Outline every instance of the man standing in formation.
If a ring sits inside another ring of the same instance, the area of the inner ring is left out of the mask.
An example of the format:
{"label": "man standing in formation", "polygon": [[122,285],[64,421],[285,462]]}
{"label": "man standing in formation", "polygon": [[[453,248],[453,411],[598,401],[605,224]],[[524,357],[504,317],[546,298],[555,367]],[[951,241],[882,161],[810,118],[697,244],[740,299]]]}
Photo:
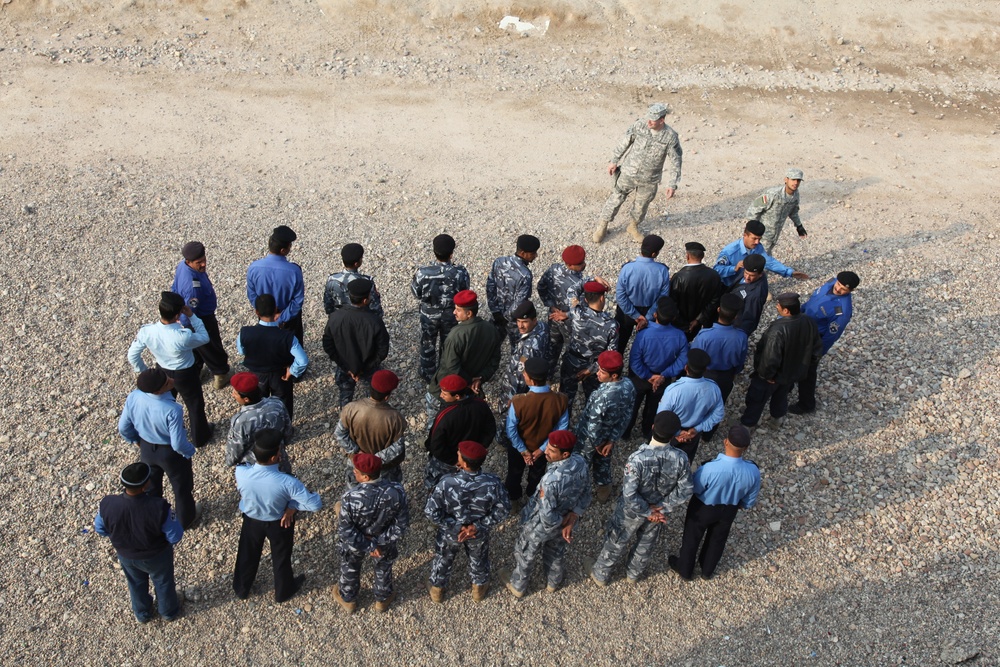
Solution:
{"label": "man standing in formation", "polygon": [[646,119],[635,121],[615,148],[612,158],[607,168],[609,174],[614,180],[612,192],[602,210],[599,223],[593,235],[594,243],[601,243],[609,226],[630,193],[635,193],[628,232],[638,242],[644,239],[638,227],[644,221],[649,205],[656,195],[659,185],[663,178],[664,164],[670,157],[670,166],[665,194],[666,199],[672,198],[681,177],[682,153],[677,133],[664,122],[667,106],[658,102],[649,106]]}
{"label": "man standing in formation", "polygon": [[508,363],[503,392],[500,396],[497,405],[500,412],[505,412],[513,395],[527,392],[527,387],[523,378],[524,365],[528,358],[537,358],[543,360],[549,370],[550,362],[549,347],[550,343],[548,323],[538,319],[536,308],[532,302],[526,301],[518,305],[512,313],[519,336],[512,348]]}
{"label": "man standing in formation", "polygon": [[682,372],[687,361],[688,343],[684,333],[671,324],[677,317],[677,307],[669,297],[661,297],[657,303],[657,308],[652,321],[637,334],[629,355],[629,377],[636,389],[636,398],[626,431],[629,435],[638,420],[643,438],[649,439],[657,407],[664,391]]}
{"label": "man standing in formation", "polygon": [[[170,291],[179,294],[187,305],[201,320],[209,336],[209,342],[193,351],[200,362],[204,364],[214,376],[214,389],[225,388],[230,368],[226,351],[222,341],[217,318],[215,314],[217,306],[217,296],[206,271],[207,265],[205,247],[201,242],[193,241],[184,245],[182,249],[183,261],[178,263]],[[182,326],[189,326],[188,318],[182,314],[181,321]]]}
{"label": "man standing in formation", "polygon": [[[733,326],[733,322],[743,304],[738,294],[728,293],[721,296],[718,312],[718,321],[711,327],[700,330],[691,345],[691,351],[698,349],[705,351],[711,360],[705,373],[704,377],[714,382],[719,388],[724,406],[733,388],[736,375],[743,370],[748,352],[748,338],[745,332]],[[708,442],[716,432],[714,428],[703,434],[703,439]]]}
{"label": "man standing in formation", "polygon": [[303,375],[308,365],[308,358],[302,345],[290,330],[280,328],[277,322],[280,316],[273,295],[261,294],[255,300],[254,309],[259,322],[255,325],[242,327],[236,341],[237,351],[244,356],[244,366],[257,376],[262,396],[275,396],[283,402],[291,418],[294,414],[294,381]]}
{"label": "man standing in formation", "polygon": [[677,415],[681,422],[682,427],[675,438],[675,446],[686,454],[690,462],[694,458],[702,433],[713,431],[724,418],[724,403],[719,387],[711,380],[704,377],[704,373],[711,362],[709,355],[702,349],[691,349],[688,354],[685,370],[685,376],[679,378],[666,389],[658,406],[657,412],[670,411]]}
{"label": "man standing in formation", "polygon": [[[585,278],[583,271],[586,267],[586,253],[584,247],[577,245],[572,245],[565,248],[562,253],[562,263],[553,264],[543,274],[537,285],[539,297],[548,309],[550,317],[557,312],[563,317],[572,308],[582,302],[584,293],[583,285],[591,279]],[[565,320],[558,321],[552,320],[549,333],[551,342],[549,358],[553,367],[551,372],[555,373],[555,367],[559,359],[567,334]]]}
{"label": "man standing in formation", "polygon": [[765,227],[762,242],[767,253],[770,254],[777,243],[786,220],[791,219],[800,238],[808,235],[799,216],[799,187],[804,177],[803,170],[791,167],[786,173],[783,185],[768,188],[749,204],[746,215],[747,219],[761,221]]}
{"label": "man standing in formation", "polygon": [[484,400],[473,395],[465,379],[458,375],[449,375],[440,380],[441,391],[440,396],[443,406],[431,423],[425,443],[429,456],[425,471],[424,486],[428,492],[435,487],[442,476],[456,472],[458,445],[464,441],[474,441],[488,448],[497,434],[497,423],[493,411]]}
{"label": "man standing in formation", "polygon": [[655,260],[664,245],[663,239],[656,235],[648,235],[642,241],[640,256],[624,265],[620,271],[615,290],[616,306],[615,319],[619,325],[617,349],[623,355],[634,330],[643,330],[652,316],[649,312],[651,307],[657,304],[659,299],[669,295],[670,287],[669,267]]}
{"label": "man standing in formation", "polygon": [[384,318],[380,295],[371,276],[359,273],[359,269],[363,262],[364,250],[362,245],[355,243],[350,243],[343,246],[341,253],[344,270],[333,274],[328,277],[324,293],[324,309],[328,316],[338,309],[351,304],[349,285],[356,280],[361,279],[369,281],[371,285],[369,302],[364,307],[369,311],[377,315],[380,319]]}
{"label": "man standing in formation", "polygon": [[335,378],[339,391],[339,404],[342,408],[353,399],[357,381],[369,380],[388,355],[390,343],[388,332],[380,316],[368,309],[373,288],[372,281],[360,277],[347,284],[350,295],[350,304],[335,309],[329,316],[327,326],[322,339],[324,350],[337,367]]}
{"label": "man standing in formation", "polygon": [[387,401],[399,383],[399,378],[391,371],[379,370],[372,376],[369,397],[351,402],[342,408],[339,421],[335,430],[335,438],[344,451],[350,463],[347,472],[347,482],[350,487],[355,483],[353,460],[360,452],[376,456],[381,460],[380,475],[385,479],[401,483],[403,478],[401,464],[405,458],[405,440],[406,420],[398,410]]}
{"label": "man standing in formation", "polygon": [[670,278],[670,297],[677,306],[679,313],[679,321],[690,342],[701,328],[711,326],[714,321],[716,307],[723,290],[722,282],[718,273],[703,263],[706,248],[698,242],[688,242],[685,246],[687,264]]}
{"label": "man standing in formation", "polygon": [[520,304],[531,299],[533,277],[529,265],[536,258],[540,243],[537,237],[530,235],[521,235],[517,238],[516,253],[511,256],[500,257],[494,261],[486,282],[486,292],[488,305],[495,325],[502,333],[506,334],[513,348],[519,335],[514,320],[513,311]]}
{"label": "man standing in formation", "polygon": [[225,464],[230,467],[245,463],[252,464],[256,462],[253,452],[253,447],[256,433],[265,428],[274,429],[283,435],[279,470],[291,474],[291,467],[285,446],[292,437],[291,419],[284,404],[278,397],[263,397],[258,378],[254,373],[245,372],[236,374],[231,378],[232,396],[241,409],[231,418],[229,434],[226,442],[224,460]]}
{"label": "man standing in formation", "polygon": [[[607,287],[596,281],[591,281],[584,284],[584,302],[574,308],[564,317],[569,335],[560,370],[560,389],[568,398],[571,409],[581,383],[586,400],[599,384],[596,376],[598,369],[598,356],[604,351],[616,349],[618,342],[618,324],[611,315],[605,312]],[[557,322],[560,316],[553,315]]]}
{"label": "man standing in formation", "polygon": [[464,266],[451,263],[456,243],[454,238],[447,234],[440,234],[433,239],[432,245],[436,263],[418,268],[411,281],[411,291],[420,304],[420,377],[426,382],[430,382],[437,368],[437,351],[443,348],[447,336],[457,323],[453,311],[453,300],[457,292],[470,289],[470,277]]}
{"label": "man standing in formation", "polygon": [[277,321],[280,327],[291,331],[301,344],[304,339],[302,313],[305,291],[302,271],[300,265],[290,262],[287,258],[297,237],[296,233],[287,226],[281,225],[273,230],[268,242],[268,255],[250,264],[247,273],[247,297],[252,308],[255,304],[257,297],[262,294],[270,294],[275,298],[276,309],[280,314]]}

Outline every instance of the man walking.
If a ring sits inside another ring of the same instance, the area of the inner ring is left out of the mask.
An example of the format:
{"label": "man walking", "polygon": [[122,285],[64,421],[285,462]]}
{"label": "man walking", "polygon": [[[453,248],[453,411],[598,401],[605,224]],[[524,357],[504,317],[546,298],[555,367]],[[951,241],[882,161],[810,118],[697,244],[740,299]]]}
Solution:
{"label": "man walking", "polygon": [[785,173],[784,184],[769,188],[752,201],[747,210],[746,216],[748,220],[757,220],[763,223],[765,227],[762,243],[767,253],[771,253],[778,240],[786,220],[791,219],[800,238],[808,235],[799,216],[799,187],[804,177],[803,170],[796,168],[791,168]]}

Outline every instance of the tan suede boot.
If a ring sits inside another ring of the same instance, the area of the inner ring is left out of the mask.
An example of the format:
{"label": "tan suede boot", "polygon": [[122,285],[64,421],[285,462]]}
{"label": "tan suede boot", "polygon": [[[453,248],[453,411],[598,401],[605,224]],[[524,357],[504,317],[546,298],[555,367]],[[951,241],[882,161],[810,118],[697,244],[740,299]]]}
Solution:
{"label": "tan suede boot", "polygon": [[627,232],[632,236],[634,240],[641,243],[644,238],[643,234],[639,230],[636,221],[632,221],[627,228]]}
{"label": "tan suede boot", "polygon": [[593,241],[598,244],[602,242],[607,232],[608,222],[601,221],[593,233]]}

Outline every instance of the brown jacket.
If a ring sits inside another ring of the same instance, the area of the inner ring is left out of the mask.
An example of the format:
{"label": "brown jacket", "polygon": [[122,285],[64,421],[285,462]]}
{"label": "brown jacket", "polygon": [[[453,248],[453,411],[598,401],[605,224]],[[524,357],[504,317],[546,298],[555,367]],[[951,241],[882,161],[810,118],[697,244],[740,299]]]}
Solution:
{"label": "brown jacket", "polygon": [[564,394],[557,392],[530,392],[516,395],[511,399],[515,414],[518,420],[518,431],[528,451],[535,452],[558,425],[560,419],[568,407],[568,397]]}
{"label": "brown jacket", "polygon": [[[398,410],[386,401],[379,402],[369,397],[351,402],[342,408],[341,421],[354,441],[363,453],[375,454],[385,449],[402,437],[407,423]],[[384,466],[391,467],[402,462],[403,456],[397,461],[385,461]]]}

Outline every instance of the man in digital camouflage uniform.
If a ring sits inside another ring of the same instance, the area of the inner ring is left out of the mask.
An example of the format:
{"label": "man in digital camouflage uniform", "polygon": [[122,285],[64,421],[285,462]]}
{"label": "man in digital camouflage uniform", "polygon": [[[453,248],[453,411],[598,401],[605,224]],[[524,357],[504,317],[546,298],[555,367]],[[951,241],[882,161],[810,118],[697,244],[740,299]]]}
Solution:
{"label": "man in digital camouflage uniform", "polygon": [[428,383],[437,369],[437,351],[443,346],[448,333],[458,324],[453,314],[455,294],[470,287],[470,277],[464,266],[451,263],[455,247],[455,239],[447,234],[440,234],[433,239],[433,250],[436,262],[416,270],[411,283],[411,291],[420,304],[420,377]]}

